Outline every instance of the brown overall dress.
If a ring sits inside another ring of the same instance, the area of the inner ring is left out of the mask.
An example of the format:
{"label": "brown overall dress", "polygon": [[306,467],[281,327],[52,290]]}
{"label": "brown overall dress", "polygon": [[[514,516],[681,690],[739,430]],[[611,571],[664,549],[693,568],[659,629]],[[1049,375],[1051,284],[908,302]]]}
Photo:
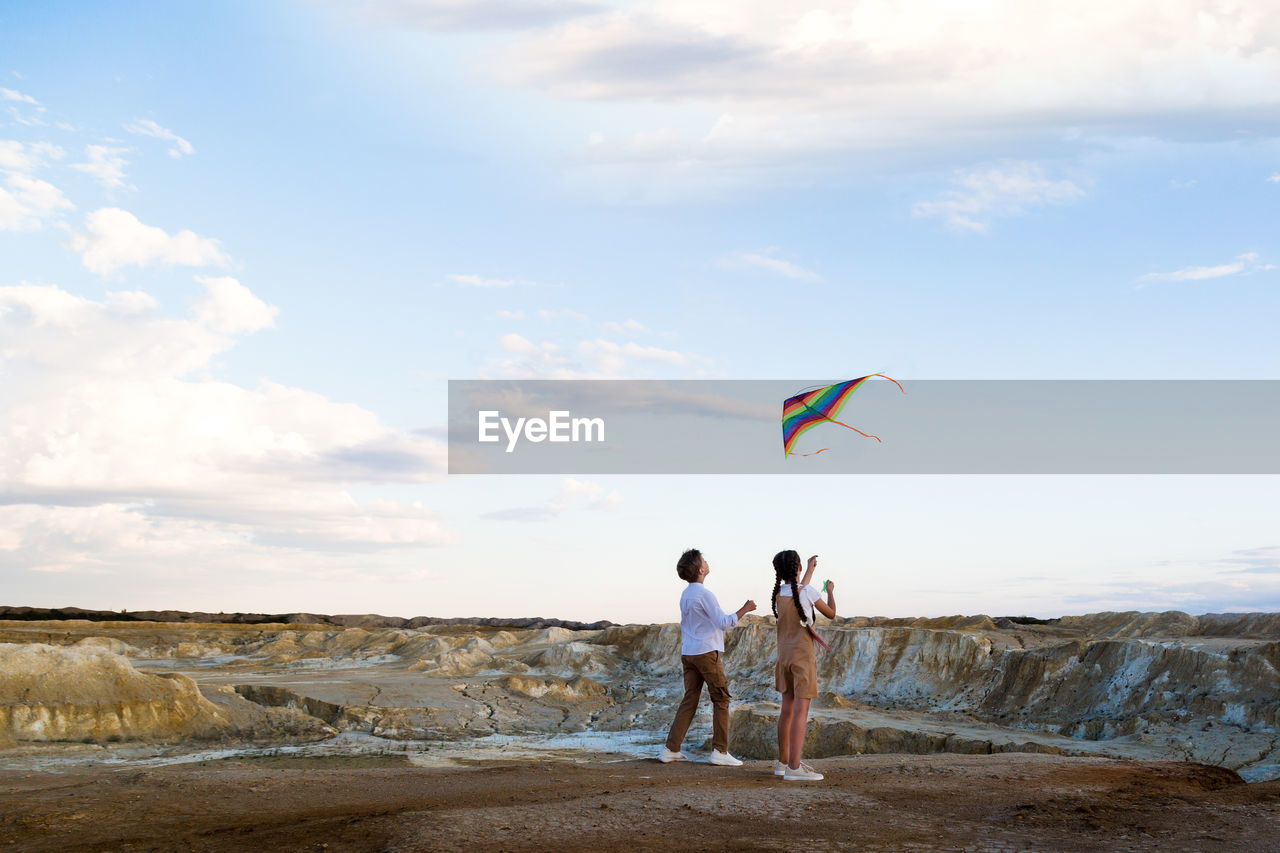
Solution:
{"label": "brown overall dress", "polygon": [[[777,600],[777,635],[778,657],[776,668],[776,686],[780,693],[793,693],[796,698],[816,698],[818,694],[818,685],[815,643],[810,633],[801,621],[792,596],[783,596],[780,591]],[[802,602],[804,588],[800,588]]]}

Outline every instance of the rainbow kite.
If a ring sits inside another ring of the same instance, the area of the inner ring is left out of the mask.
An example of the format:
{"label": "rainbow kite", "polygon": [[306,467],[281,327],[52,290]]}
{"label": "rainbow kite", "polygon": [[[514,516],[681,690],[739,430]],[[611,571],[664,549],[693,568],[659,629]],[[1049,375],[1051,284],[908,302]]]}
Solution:
{"label": "rainbow kite", "polygon": [[[881,441],[876,437],[835,419],[849,398],[868,379],[879,376],[892,382],[905,392],[897,381],[883,374],[877,373],[856,379],[837,383],[801,393],[784,401],[782,419],[784,450],[784,457],[792,455],[794,445],[802,434],[822,423],[833,423],[854,431],[866,437]],[[807,456],[823,452],[827,447],[811,453],[798,455]]]}

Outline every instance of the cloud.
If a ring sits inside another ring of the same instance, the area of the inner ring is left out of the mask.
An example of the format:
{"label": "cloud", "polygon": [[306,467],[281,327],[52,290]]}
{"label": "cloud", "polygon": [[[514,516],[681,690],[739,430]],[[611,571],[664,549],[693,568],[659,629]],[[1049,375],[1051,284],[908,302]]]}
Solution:
{"label": "cloud", "polygon": [[168,154],[175,159],[194,153],[194,149],[190,142],[164,127],[149,119],[136,119],[124,126],[124,130],[131,133],[155,138],[174,143]]}
{"label": "cloud", "polygon": [[504,359],[500,364],[505,375],[521,378],[579,378],[576,366],[572,360],[564,354],[560,346],[552,342],[536,343],[516,333],[509,333],[501,336],[498,340],[499,347],[511,357]]}
{"label": "cloud", "polygon": [[233,278],[196,276],[196,280],[207,288],[204,297],[195,304],[197,320],[203,325],[220,333],[231,334],[256,331],[274,326],[274,319],[280,309],[268,305],[257,297],[246,287]]}
{"label": "cloud", "polygon": [[[625,202],[663,201],[677,195],[712,194],[819,174],[857,152],[861,163],[903,160],[963,150],[1017,158],[1044,145],[1083,150],[1099,137],[1235,140],[1242,129],[1257,137],[1280,134],[1280,19],[1271,0],[1236,0],[1230,4],[1170,3],[1153,0],[1045,0],[1029,15],[1022,0],[956,4],[950,0],[871,0],[827,6],[783,0],[643,0],[612,4],[600,14],[578,14],[572,6],[522,29],[510,9],[547,9],[539,3],[387,2],[371,6],[390,22],[430,29],[502,26],[518,30],[502,40],[475,41],[473,63],[506,85],[564,101],[643,104],[649,127],[597,126],[570,180]],[[604,141],[638,131],[664,137],[656,148],[624,150]]]}
{"label": "cloud", "polygon": [[582,0],[368,0],[357,7],[360,12],[379,24],[433,31],[468,31],[517,30],[543,27],[603,11],[609,8],[601,3]]}
{"label": "cloud", "polygon": [[747,419],[774,423],[779,419],[776,406],[703,388],[692,390],[680,380],[667,381],[653,380],[638,383],[630,382],[591,383],[591,387],[575,383],[559,384],[545,394],[530,385],[497,383],[489,387],[471,389],[467,403],[474,408],[498,409],[516,416],[531,417],[543,416],[551,409],[581,410],[603,406],[612,411],[650,411],[659,409],[665,412],[690,414],[705,418],[722,418],[737,421]]}
{"label": "cloud", "polygon": [[617,490],[609,490],[595,482],[567,478],[562,481],[558,492],[542,505],[509,508],[486,513],[481,517],[488,520],[534,523],[552,520],[571,510],[583,510],[606,511],[617,509],[625,500]]}
{"label": "cloud", "polygon": [[224,266],[230,261],[220,250],[218,241],[185,229],[171,236],[160,228],[143,224],[133,214],[118,208],[103,208],[90,213],[86,220],[86,233],[72,235],[72,248],[80,254],[85,268],[102,276],[127,266],[173,265],[184,266]]}
{"label": "cloud", "polygon": [[1231,556],[1220,561],[1229,570],[1252,574],[1276,575],[1280,577],[1280,546],[1236,550]]}
{"label": "cloud", "polygon": [[499,310],[496,315],[500,319],[515,321],[524,321],[526,316],[523,310],[509,311],[511,310]]}
{"label": "cloud", "polygon": [[1156,282],[1199,281],[1272,270],[1276,269],[1276,265],[1260,262],[1258,253],[1251,252],[1239,255],[1230,263],[1207,266],[1192,266],[1169,272],[1147,273],[1140,277],[1136,286],[1140,288]]}
{"label": "cloud", "polygon": [[622,375],[628,368],[632,361],[653,362],[681,368],[689,363],[688,355],[675,351],[651,346],[644,346],[631,342],[620,344],[602,338],[580,342],[578,349],[583,358],[595,371],[609,376]]}
{"label": "cloud", "polygon": [[127,163],[121,155],[128,152],[128,148],[115,148],[99,145],[87,145],[86,150],[87,162],[70,164],[70,168],[84,172],[90,175],[104,187],[112,189],[124,186],[124,167]]}
{"label": "cloud", "polygon": [[601,338],[582,340],[568,346],[551,341],[535,342],[517,333],[508,333],[498,339],[499,346],[508,356],[498,362],[499,372],[505,377],[523,379],[578,379],[635,378],[654,367],[688,369],[699,359],[686,353],[628,342],[620,343]]}
{"label": "cloud", "polygon": [[1273,81],[1280,64],[1274,50],[1280,25],[1268,0],[1242,0],[1227,7],[1140,0],[1116,4],[1095,0],[1047,0],[1030,16],[1018,0],[958,5],[948,0],[903,0],[847,4],[834,10],[781,0],[744,4],[731,0],[644,0],[615,7],[609,14],[569,20],[557,28],[528,33],[503,49],[512,58],[510,77],[570,99],[729,103],[758,111],[827,112],[842,119],[859,115],[866,126],[889,123],[922,132],[973,123],[1073,126],[1155,121],[1189,112],[1247,114],[1248,110],[1278,103]]}
{"label": "cloud", "polygon": [[795,280],[810,281],[823,281],[822,275],[776,256],[779,249],[771,247],[763,250],[734,252],[721,258],[717,263],[719,266],[730,269],[743,269],[760,270]]}
{"label": "cloud", "polygon": [[39,102],[31,96],[22,93],[8,88],[0,87],[0,100],[22,103],[34,106],[39,106]]}
{"label": "cloud", "polygon": [[1181,562],[1181,568],[1194,570],[1195,578],[1189,579],[1171,572],[1169,565],[1161,566],[1163,580],[1153,580],[1151,576],[1122,578],[1107,582],[1092,582],[1086,591],[1065,595],[1061,602],[1091,611],[1176,609],[1195,614],[1219,612],[1268,612],[1280,609],[1280,548],[1239,549],[1220,561]]}
{"label": "cloud", "polygon": [[51,161],[61,159],[65,152],[58,146],[48,143],[24,143],[14,140],[0,140],[0,170],[29,174],[34,172]]}
{"label": "cloud", "polygon": [[953,187],[936,200],[919,202],[913,208],[913,215],[923,218],[940,218],[950,227],[956,230],[977,233],[987,233],[991,219],[1023,214],[1030,208],[1069,203],[1085,196],[1085,190],[1070,180],[1049,178],[1038,164],[1022,161],[1004,161],[995,165],[955,173]]}
{"label": "cloud", "polygon": [[536,312],[536,316],[540,319],[546,321],[551,321],[559,319],[569,319],[580,322],[588,322],[589,318],[586,315],[571,309],[547,310],[543,309]]}
{"label": "cloud", "polygon": [[1266,178],[1265,181],[1271,183],[1280,183],[1280,172],[1276,172]]}
{"label": "cloud", "polygon": [[0,230],[29,231],[40,229],[46,221],[54,218],[62,212],[73,209],[74,205],[66,199],[61,190],[46,182],[23,174],[11,173],[0,188]]}
{"label": "cloud", "polygon": [[425,482],[444,471],[444,448],[438,440],[393,429],[359,406],[331,401],[317,393],[264,381],[252,390],[207,377],[214,358],[235,346],[234,334],[258,328],[275,313],[233,279],[208,279],[205,294],[187,318],[164,316],[155,300],[141,291],[118,292],[99,302],[75,296],[54,286],[0,286],[0,366],[5,376],[0,391],[0,520],[0,564],[135,572],[134,558],[150,566],[223,565],[222,548],[253,567],[317,565],[339,550],[367,552],[448,544],[455,538],[435,513],[417,504],[355,500],[349,491],[358,484]]}
{"label": "cloud", "polygon": [[486,277],[475,274],[449,274],[445,278],[455,284],[466,287],[489,288],[505,288],[517,286],[533,286],[535,282],[513,279],[502,279]]}
{"label": "cloud", "polygon": [[601,329],[608,333],[618,335],[631,335],[650,334],[650,329],[633,319],[629,319],[622,322],[609,321],[601,324]]}

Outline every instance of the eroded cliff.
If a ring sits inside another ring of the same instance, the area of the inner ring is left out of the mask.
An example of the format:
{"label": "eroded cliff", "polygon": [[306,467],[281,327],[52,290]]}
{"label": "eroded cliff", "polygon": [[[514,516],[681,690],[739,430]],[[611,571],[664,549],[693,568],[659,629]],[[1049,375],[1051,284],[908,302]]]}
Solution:
{"label": "eroded cliff", "polygon": [[[243,706],[393,739],[454,739],[495,734],[665,729],[679,694],[679,628],[675,625],[626,625],[574,630],[563,627],[459,624],[363,628],[316,624],[226,624],[82,621],[0,622],[0,641],[12,642],[0,673],[45,658],[51,679],[7,683],[1,696],[10,739],[65,739],[227,737],[255,728],[244,720]],[[819,656],[822,699],[813,711],[810,736],[815,755],[870,751],[951,752],[1044,751],[1190,759],[1232,767],[1255,779],[1279,775],[1280,617],[1274,614],[1105,613],[1049,621],[956,617],[925,619],[844,618],[820,629],[832,649]],[[737,707],[732,748],[754,758],[772,755],[774,631],[771,618],[748,617],[727,639],[726,662]],[[53,646],[72,656],[54,662]]]}

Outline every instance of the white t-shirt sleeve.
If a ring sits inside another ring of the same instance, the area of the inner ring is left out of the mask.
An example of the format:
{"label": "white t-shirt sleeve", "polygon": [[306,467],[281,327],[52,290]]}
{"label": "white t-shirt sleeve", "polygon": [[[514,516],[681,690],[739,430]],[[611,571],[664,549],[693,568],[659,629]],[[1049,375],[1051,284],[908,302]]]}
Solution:
{"label": "white t-shirt sleeve", "polygon": [[809,614],[811,624],[816,624],[816,611],[814,605],[815,602],[821,599],[821,593],[816,589],[810,585],[805,585],[800,591],[801,600],[807,613]]}

